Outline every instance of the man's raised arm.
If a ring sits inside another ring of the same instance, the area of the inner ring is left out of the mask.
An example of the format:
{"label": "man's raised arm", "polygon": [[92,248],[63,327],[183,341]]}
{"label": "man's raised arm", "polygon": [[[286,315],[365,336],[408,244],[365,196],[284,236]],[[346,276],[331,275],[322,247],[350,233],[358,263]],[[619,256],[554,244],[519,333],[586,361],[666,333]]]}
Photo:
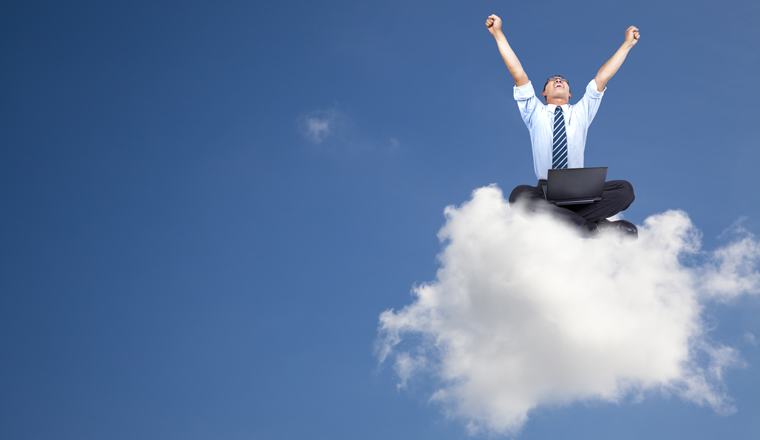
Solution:
{"label": "man's raised arm", "polygon": [[495,15],[490,15],[487,19],[485,23],[490,33],[495,37],[499,50],[508,69],[514,78],[516,86],[521,86],[527,84],[529,80],[527,75],[523,69],[519,60],[510,46],[501,29],[502,23],[501,19]]}
{"label": "man's raised arm", "polygon": [[597,89],[600,92],[604,91],[607,82],[613,77],[624,61],[629,51],[637,42],[640,36],[638,28],[631,26],[625,31],[625,41],[623,44],[617,51],[599,70],[595,78]]}

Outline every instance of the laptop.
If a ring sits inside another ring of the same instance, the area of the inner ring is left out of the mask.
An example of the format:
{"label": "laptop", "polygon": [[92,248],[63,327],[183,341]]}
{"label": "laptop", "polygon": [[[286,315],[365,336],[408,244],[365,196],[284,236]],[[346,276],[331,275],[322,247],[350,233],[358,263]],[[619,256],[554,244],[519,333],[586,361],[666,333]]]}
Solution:
{"label": "laptop", "polygon": [[546,201],[553,203],[559,206],[581,204],[588,204],[601,200],[608,167],[595,167],[591,168],[582,168],[548,169],[547,184],[542,186]]}

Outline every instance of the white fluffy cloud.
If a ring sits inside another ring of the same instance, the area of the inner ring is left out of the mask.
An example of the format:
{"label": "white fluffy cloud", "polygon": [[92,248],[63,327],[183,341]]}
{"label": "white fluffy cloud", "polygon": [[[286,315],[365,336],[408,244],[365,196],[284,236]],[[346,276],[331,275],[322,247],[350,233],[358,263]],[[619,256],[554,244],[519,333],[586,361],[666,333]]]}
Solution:
{"label": "white fluffy cloud", "polygon": [[[612,402],[653,389],[680,395],[685,400],[709,406],[721,414],[735,411],[721,381],[724,368],[742,364],[736,349],[707,341],[701,315],[706,300],[728,300],[737,295],[758,292],[760,245],[750,234],[706,256],[700,249],[700,235],[683,211],[671,211],[650,217],[639,228],[639,241],[625,242],[615,239],[585,240],[549,219],[539,218],[529,222],[512,213],[500,190],[493,186],[475,190],[472,199],[459,207],[446,208],[447,221],[438,234],[443,244],[436,280],[414,288],[414,302],[400,310],[381,313],[378,355],[382,363],[393,358],[401,389],[418,374],[433,377],[438,385],[430,400],[440,403],[447,414],[465,420],[471,432],[517,433],[534,407],[594,399]],[[684,257],[705,257],[703,263],[684,264]]]}

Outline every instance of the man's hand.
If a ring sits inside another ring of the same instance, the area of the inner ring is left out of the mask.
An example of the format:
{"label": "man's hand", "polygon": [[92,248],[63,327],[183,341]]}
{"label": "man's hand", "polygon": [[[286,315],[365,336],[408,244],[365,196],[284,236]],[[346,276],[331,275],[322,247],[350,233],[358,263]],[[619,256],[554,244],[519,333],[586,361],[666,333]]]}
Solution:
{"label": "man's hand", "polygon": [[639,29],[634,26],[630,26],[625,32],[625,42],[629,47],[633,47],[637,42],[640,36]]}
{"label": "man's hand", "polygon": [[495,36],[497,33],[501,32],[502,20],[498,16],[494,15],[490,15],[485,22],[486,26],[491,34]]}

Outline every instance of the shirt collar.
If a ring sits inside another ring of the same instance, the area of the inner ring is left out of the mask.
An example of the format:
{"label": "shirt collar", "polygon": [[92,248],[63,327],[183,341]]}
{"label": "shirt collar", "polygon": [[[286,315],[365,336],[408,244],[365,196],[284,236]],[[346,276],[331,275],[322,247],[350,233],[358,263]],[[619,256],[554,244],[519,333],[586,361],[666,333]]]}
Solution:
{"label": "shirt collar", "polygon": [[[547,110],[552,113],[554,113],[557,106],[553,104],[547,104]],[[567,113],[569,109],[569,104],[565,104],[560,106],[562,108],[563,112],[563,114],[567,114]]]}

